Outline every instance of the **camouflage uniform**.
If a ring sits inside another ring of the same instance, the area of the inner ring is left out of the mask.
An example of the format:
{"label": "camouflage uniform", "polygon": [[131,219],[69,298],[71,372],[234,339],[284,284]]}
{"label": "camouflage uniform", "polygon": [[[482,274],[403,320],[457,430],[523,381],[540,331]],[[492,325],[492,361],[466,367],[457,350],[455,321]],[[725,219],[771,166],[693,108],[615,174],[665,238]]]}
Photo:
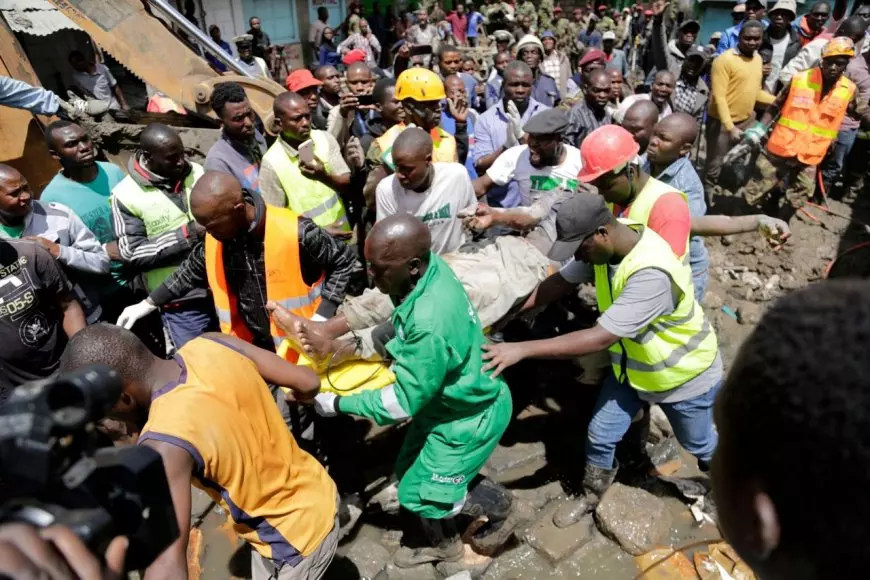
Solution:
{"label": "camouflage uniform", "polygon": [[808,166],[800,162],[795,158],[785,158],[774,155],[765,150],[758,156],[755,166],[755,171],[762,176],[751,179],[743,189],[744,198],[749,205],[755,205],[762,201],[766,195],[779,186],[785,188],[785,198],[793,207],[797,208],[814,195],[816,166]]}
{"label": "camouflage uniform", "polygon": [[605,15],[601,18],[596,26],[596,30],[603,33],[603,32],[612,31],[615,29],[615,23],[610,16]]}
{"label": "camouflage uniform", "polygon": [[523,16],[528,16],[530,21],[531,29],[534,32],[538,30],[537,26],[538,20],[537,11],[533,2],[527,0],[520,4],[516,11],[516,15],[517,19]]}
{"label": "camouflage uniform", "polygon": [[538,17],[539,31],[542,32],[552,29],[553,23],[553,0],[541,0],[538,10]]}

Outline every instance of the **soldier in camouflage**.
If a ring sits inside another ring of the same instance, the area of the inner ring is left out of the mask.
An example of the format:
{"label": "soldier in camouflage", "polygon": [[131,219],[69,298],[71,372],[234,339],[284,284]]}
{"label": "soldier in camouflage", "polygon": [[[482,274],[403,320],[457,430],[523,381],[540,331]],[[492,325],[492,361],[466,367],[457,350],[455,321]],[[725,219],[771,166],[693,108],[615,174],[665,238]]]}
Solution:
{"label": "soldier in camouflage", "polygon": [[528,17],[530,26],[530,31],[525,31],[535,33],[538,29],[538,16],[537,11],[533,2],[529,0],[526,0],[521,3],[517,9],[516,14],[518,20],[522,17]]}
{"label": "soldier in camouflage", "polygon": [[541,0],[538,10],[538,20],[539,30],[543,31],[552,29],[554,22],[554,11],[553,0]]}

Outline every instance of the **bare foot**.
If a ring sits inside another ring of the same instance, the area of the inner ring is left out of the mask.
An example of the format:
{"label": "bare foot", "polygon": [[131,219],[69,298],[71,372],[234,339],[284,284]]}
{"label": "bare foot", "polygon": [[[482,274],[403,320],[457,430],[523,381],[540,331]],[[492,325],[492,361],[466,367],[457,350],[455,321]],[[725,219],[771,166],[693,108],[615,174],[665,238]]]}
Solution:
{"label": "bare foot", "polygon": [[298,341],[299,337],[297,329],[298,327],[297,323],[303,323],[308,322],[303,318],[298,316],[273,301],[268,301],[266,307],[274,323],[289,337]]}
{"label": "bare foot", "polygon": [[335,340],[322,331],[326,322],[314,322],[296,315],[271,300],[266,306],[267,310],[271,313],[272,318],[276,325],[284,331],[288,338],[303,350],[307,356],[317,362],[321,362],[338,349],[340,345],[339,341]]}

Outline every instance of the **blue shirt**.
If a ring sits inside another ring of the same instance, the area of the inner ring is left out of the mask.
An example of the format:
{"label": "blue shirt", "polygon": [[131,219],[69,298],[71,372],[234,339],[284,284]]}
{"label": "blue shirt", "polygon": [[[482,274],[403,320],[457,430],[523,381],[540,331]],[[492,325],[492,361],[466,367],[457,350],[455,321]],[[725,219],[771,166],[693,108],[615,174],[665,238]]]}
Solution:
{"label": "blue shirt", "polygon": [[[475,132],[475,147],[469,155],[475,164],[482,158],[493,153],[505,145],[507,137],[508,118],[504,110],[503,102],[499,100],[496,104],[480,115]],[[487,198],[491,205],[498,207],[516,207],[520,205],[521,199],[519,188],[515,181],[511,181],[507,186],[493,186],[487,193]],[[550,108],[530,97],[528,107],[521,117],[521,121],[523,125],[534,115]]]}
{"label": "blue shirt", "polygon": [[478,25],[484,20],[484,16],[479,12],[473,11],[468,17],[467,37],[477,37],[478,33]]}
{"label": "blue shirt", "polygon": [[[730,48],[736,48],[738,43],[740,32],[745,22],[745,20],[731,27],[726,30],[717,46],[716,55],[722,54],[726,50]],[[764,27],[766,29],[769,24],[768,19],[762,19],[761,23]]]}
{"label": "blue shirt", "polygon": [[0,105],[29,111],[35,114],[53,115],[57,112],[59,107],[57,94],[39,87],[34,87],[22,81],[6,76],[0,76]]}
{"label": "blue shirt", "polygon": [[[228,69],[228,67],[218,60],[216,57],[209,53],[207,53],[206,56],[207,61],[219,72],[226,72]],[[222,40],[217,43],[228,55],[232,57],[232,51],[230,45],[226,41]]]}
{"label": "blue shirt", "polygon": [[555,107],[562,100],[555,80],[551,77],[543,73],[539,72],[538,77],[534,84],[532,92],[532,98],[549,107]]}
{"label": "blue shirt", "polygon": [[334,66],[338,66],[341,61],[339,54],[333,46],[324,43],[320,45],[319,54],[319,65],[322,66],[327,65]]}
{"label": "blue shirt", "polygon": [[[465,166],[470,178],[473,180],[479,177],[475,168],[472,153],[475,147],[474,116],[470,110],[467,120],[468,148],[468,154],[466,159]],[[442,110],[440,127],[449,134],[455,136],[456,132],[456,121],[446,108]]]}
{"label": "blue shirt", "polygon": [[503,78],[493,68],[493,70],[486,82],[485,89],[485,105],[487,110],[496,105],[501,99],[501,91],[503,82]]}
{"label": "blue shirt", "polygon": [[477,81],[472,75],[460,71],[459,75],[465,86],[467,97],[470,107],[477,109],[479,99],[476,91]]}
{"label": "blue shirt", "polygon": [[593,30],[591,34],[584,30],[577,34],[577,39],[581,42],[588,48],[601,48],[602,44],[602,34],[597,30]]}

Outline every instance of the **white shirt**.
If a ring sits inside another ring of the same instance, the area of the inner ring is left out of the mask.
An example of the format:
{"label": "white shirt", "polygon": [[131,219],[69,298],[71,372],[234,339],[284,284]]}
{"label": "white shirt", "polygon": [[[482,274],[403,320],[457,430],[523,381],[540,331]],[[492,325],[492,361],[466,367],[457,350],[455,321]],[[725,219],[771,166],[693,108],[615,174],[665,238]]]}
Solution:
{"label": "white shirt", "polygon": [[770,63],[771,67],[771,71],[764,81],[764,87],[770,93],[775,94],[775,89],[784,61],[786,50],[790,41],[790,36],[787,32],[782,38],[778,40],[771,38],[771,42],[773,50]]}
{"label": "white shirt", "polygon": [[431,186],[423,192],[417,192],[402,187],[395,174],[386,177],[378,185],[376,191],[376,208],[377,222],[397,213],[409,213],[419,218],[429,228],[432,239],[431,250],[439,255],[457,250],[467,240],[461,218],[457,215],[462,210],[478,204],[471,181],[464,166],[457,163],[433,163],[434,177]]}
{"label": "white shirt", "polygon": [[[487,175],[496,185],[506,185],[512,180],[516,182],[520,192],[521,204],[528,212],[541,220],[534,235],[530,236],[530,240],[541,251],[546,254],[555,239],[555,216],[559,205],[567,194],[574,193],[578,190],[577,176],[582,168],[581,154],[578,148],[568,145],[564,145],[566,151],[565,160],[557,166],[534,167],[530,161],[530,153],[527,145],[518,145],[507,150],[501,154],[487,171]],[[540,233],[545,237],[539,238]]]}
{"label": "white shirt", "polygon": [[95,66],[95,73],[91,74],[87,72],[73,72],[73,79],[76,85],[93,95],[93,97],[101,101],[108,103],[110,109],[117,110],[121,108],[120,104],[114,95],[113,88],[118,84],[108,68],[104,64],[98,63]]}
{"label": "white shirt", "polygon": [[[651,100],[651,95],[648,93],[632,95],[624,99],[613,116],[614,122],[618,124],[622,123],[624,116],[630,107],[635,103],[641,100]],[[670,104],[666,103],[658,117],[659,122],[665,117],[671,114],[672,110]]]}

